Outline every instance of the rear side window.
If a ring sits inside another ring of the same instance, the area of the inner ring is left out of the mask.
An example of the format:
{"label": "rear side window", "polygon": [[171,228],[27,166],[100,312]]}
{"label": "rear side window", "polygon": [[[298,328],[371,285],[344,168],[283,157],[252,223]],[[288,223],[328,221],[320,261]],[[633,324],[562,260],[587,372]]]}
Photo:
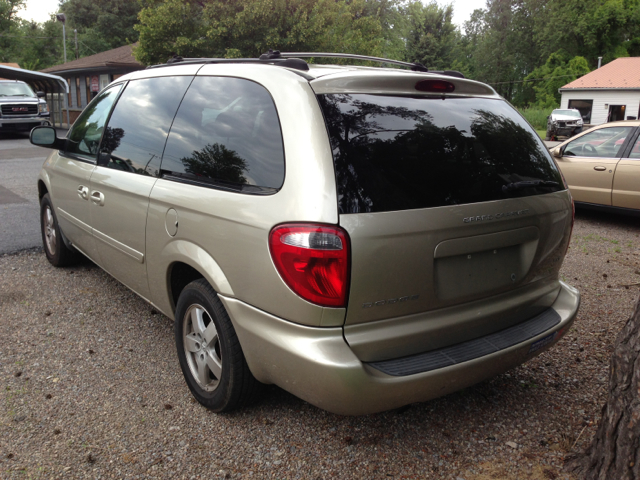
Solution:
{"label": "rear side window", "polygon": [[285,168],[282,138],[278,116],[272,98],[266,89],[257,83],[242,79],[226,77],[196,77],[182,101],[169,135],[161,166],[164,177],[245,193],[267,194],[276,192],[283,185]]}
{"label": "rear side window", "polygon": [[564,189],[561,176],[540,138],[512,107],[502,100],[477,98],[450,98],[406,97],[363,94],[327,94],[318,96],[325,118],[333,152],[337,180],[339,213],[381,212],[474,203],[555,192]]}
{"label": "rear side window", "polygon": [[181,100],[193,77],[184,76],[150,78],[130,81],[120,96],[111,116],[103,136],[98,164],[105,167],[145,175],[158,176],[160,163],[168,132]]}

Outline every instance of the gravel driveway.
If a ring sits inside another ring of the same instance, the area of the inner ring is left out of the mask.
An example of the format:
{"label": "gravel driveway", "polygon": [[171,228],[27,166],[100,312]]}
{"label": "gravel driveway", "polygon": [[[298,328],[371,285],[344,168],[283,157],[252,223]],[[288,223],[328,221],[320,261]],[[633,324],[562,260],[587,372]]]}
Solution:
{"label": "gravel driveway", "polygon": [[581,290],[583,301],[577,323],[555,349],[510,372],[447,397],[380,414],[361,417],[343,417],[324,412],[275,387],[268,387],[263,402],[237,413],[216,415],[194,402],[183,380],[175,354],[171,322],[90,262],[66,270],[52,268],[39,250],[0,257],[0,372],[4,380],[0,393],[0,478],[253,478],[304,479],[347,478],[544,479],[567,478],[561,469],[566,452],[584,447],[594,432],[598,413],[605,399],[609,356],[616,336],[638,296],[640,277],[640,228],[638,219],[578,211],[571,246],[562,271],[563,278]]}

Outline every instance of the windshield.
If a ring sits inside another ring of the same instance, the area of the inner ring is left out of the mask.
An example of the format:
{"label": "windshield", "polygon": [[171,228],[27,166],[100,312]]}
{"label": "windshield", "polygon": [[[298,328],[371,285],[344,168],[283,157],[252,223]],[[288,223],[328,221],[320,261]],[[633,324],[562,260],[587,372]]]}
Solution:
{"label": "windshield", "polygon": [[26,84],[22,83],[14,82],[16,83],[0,83],[0,96],[24,96],[35,97],[35,95],[31,88]]}
{"label": "windshield", "polygon": [[575,110],[554,110],[553,113],[555,115],[561,115],[579,118],[581,117],[580,112]]}
{"label": "windshield", "polygon": [[502,100],[479,98],[406,97],[365,94],[327,94],[318,96],[324,114],[332,146],[337,180],[339,209],[341,213],[380,212],[473,203],[548,193],[564,189],[561,176],[539,137],[515,110]]}

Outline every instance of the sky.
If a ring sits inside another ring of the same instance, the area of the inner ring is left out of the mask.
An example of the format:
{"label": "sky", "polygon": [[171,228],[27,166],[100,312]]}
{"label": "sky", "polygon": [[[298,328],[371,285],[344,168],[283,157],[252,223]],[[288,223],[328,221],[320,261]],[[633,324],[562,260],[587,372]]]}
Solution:
{"label": "sky", "polygon": [[[19,17],[29,20],[33,20],[39,23],[47,21],[51,13],[57,13],[59,2],[58,0],[26,0],[26,10],[20,10]],[[438,2],[442,5],[452,3],[454,8],[454,23],[462,27],[465,21],[467,21],[474,10],[480,8],[484,8],[487,0],[451,0],[450,2],[446,0],[442,0]],[[426,3],[427,0],[422,1]]]}

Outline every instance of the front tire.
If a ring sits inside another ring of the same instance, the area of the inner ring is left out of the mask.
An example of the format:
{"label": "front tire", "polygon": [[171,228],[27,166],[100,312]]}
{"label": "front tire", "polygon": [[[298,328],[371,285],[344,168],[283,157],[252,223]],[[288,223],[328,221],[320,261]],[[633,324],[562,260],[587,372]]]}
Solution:
{"label": "front tire", "polygon": [[50,198],[48,193],[42,197],[40,204],[40,219],[43,247],[48,260],[54,267],[61,267],[70,266],[78,263],[80,259],[80,255],[78,251],[74,249],[68,248],[64,242]]}
{"label": "front tire", "polygon": [[177,302],[174,329],[178,357],[185,381],[197,401],[207,408],[216,412],[226,412],[250,403],[258,392],[260,385],[250,372],[234,328],[228,315],[216,293],[203,278],[189,283],[181,293]]}

